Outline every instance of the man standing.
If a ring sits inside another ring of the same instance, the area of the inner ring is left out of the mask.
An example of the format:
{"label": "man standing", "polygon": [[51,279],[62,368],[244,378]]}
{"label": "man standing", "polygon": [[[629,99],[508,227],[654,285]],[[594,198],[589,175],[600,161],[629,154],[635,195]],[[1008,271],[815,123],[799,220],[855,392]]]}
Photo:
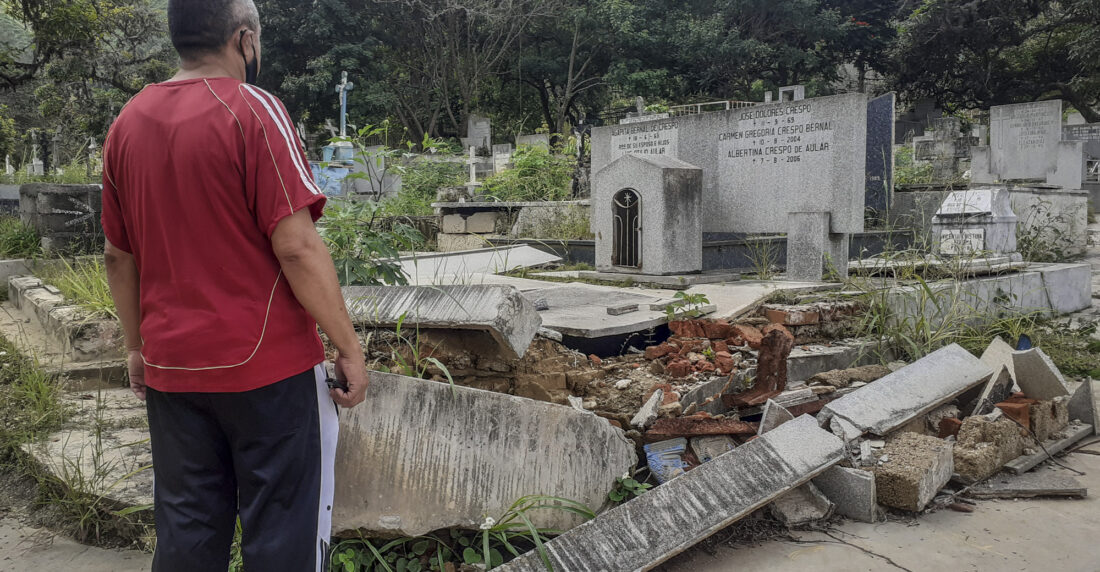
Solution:
{"label": "man standing", "polygon": [[[276,97],[252,85],[261,65],[259,17],[252,0],[170,0],[168,10],[170,36],[182,60],[179,72],[168,82],[148,86],[122,110],[104,145],[103,225],[107,240],[105,258],[110,286],[125,333],[131,389],[147,404],[154,464],[157,543],[154,572],[226,570],[236,517],[242,522],[244,564],[251,570],[295,572],[326,569],[333,491],[332,473],[336,442],[336,406],[353,407],[363,400],[368,381],[362,350],[343,303],[333,263],[314,226],[326,200],[316,185],[285,108]],[[348,389],[327,389],[318,324],[337,348],[337,377],[346,381]]]}

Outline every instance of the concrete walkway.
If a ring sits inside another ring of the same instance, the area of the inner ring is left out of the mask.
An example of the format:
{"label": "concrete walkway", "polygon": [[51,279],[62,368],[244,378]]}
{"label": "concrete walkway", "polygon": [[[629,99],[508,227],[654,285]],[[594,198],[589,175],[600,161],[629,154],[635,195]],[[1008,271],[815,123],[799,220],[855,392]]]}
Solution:
{"label": "concrete walkway", "polygon": [[[1088,487],[1090,496],[1084,499],[979,500],[973,514],[945,510],[915,518],[872,524],[847,521],[828,532],[793,532],[796,541],[769,541],[756,546],[735,549],[723,546],[713,556],[695,548],[660,568],[668,572],[847,572],[900,570],[913,572],[1022,571],[1095,572],[1100,569],[1100,546],[1095,535],[1100,525],[1100,455],[1068,454],[1061,462],[1088,474],[1080,477],[1058,468],[1061,473],[1073,476]],[[1100,451],[1099,444],[1086,448]]]}
{"label": "concrete walkway", "polygon": [[137,551],[108,550],[86,546],[47,530],[28,527],[11,518],[0,518],[0,572],[52,571],[87,572],[141,572],[150,570],[152,555]]}

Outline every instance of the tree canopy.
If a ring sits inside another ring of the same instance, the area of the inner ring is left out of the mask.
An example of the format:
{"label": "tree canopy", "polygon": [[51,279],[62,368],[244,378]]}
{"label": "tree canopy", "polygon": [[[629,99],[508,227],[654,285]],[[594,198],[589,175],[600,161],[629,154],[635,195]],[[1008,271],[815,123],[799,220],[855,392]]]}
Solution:
{"label": "tree canopy", "polygon": [[[352,124],[389,122],[391,139],[459,136],[470,113],[490,114],[498,132],[565,132],[581,122],[596,122],[629,106],[638,95],[657,106],[730,99],[761,99],[763,89],[805,83],[813,96],[851,89],[867,91],[896,90],[909,102],[927,97],[952,110],[1059,97],[1092,121],[1100,121],[1100,0],[311,0],[256,0],[263,22],[264,66],[259,83],[282,97],[293,114],[314,130],[338,116],[334,88],[342,70],[357,84],[349,99]],[[102,137],[113,115],[143,84],[168,78],[177,63],[166,34],[165,0],[0,0],[0,105],[19,133],[31,128],[58,129],[73,138]]]}

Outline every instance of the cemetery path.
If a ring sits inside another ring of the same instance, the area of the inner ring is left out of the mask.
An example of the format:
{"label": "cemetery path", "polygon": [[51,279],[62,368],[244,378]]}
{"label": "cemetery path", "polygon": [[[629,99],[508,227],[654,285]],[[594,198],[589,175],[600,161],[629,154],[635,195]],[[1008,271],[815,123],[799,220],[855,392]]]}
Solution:
{"label": "cemetery path", "polygon": [[[792,532],[792,540],[769,541],[753,546],[733,548],[721,544],[712,556],[696,547],[659,568],[667,572],[759,572],[838,572],[902,570],[906,571],[1055,570],[1070,572],[1095,572],[1099,550],[1096,546],[1095,531],[1100,524],[1100,499],[1091,494],[1083,499],[979,500],[972,514],[943,510],[914,518],[894,517],[888,522],[871,524],[849,521],[825,531]],[[1100,456],[1070,453],[1061,460],[1070,466],[1085,472],[1086,476],[1073,476],[1092,491],[1100,490]]]}
{"label": "cemetery path", "polygon": [[24,572],[32,570],[70,570],[74,572],[135,572],[150,570],[152,555],[132,550],[112,550],[92,547],[81,544],[67,537],[45,529],[31,527],[10,516],[0,517],[0,572]]}

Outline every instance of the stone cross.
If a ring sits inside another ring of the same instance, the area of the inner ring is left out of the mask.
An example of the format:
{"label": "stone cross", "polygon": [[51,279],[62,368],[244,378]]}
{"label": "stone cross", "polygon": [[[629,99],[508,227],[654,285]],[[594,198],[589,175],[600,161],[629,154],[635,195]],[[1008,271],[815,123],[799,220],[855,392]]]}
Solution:
{"label": "stone cross", "polygon": [[341,77],[341,82],[337,84],[335,89],[339,96],[340,106],[340,137],[346,137],[346,130],[347,124],[346,120],[347,106],[347,93],[354,89],[354,84],[347,81],[347,72],[343,70]]}
{"label": "stone cross", "polygon": [[476,156],[476,148],[472,145],[469,150],[469,159],[466,161],[469,166],[470,172],[470,180],[467,185],[475,185],[479,184],[476,175],[476,165],[477,161]]}
{"label": "stone cross", "polygon": [[325,129],[329,132],[330,138],[336,138],[338,130],[332,123],[330,119],[326,119],[325,124]]}

